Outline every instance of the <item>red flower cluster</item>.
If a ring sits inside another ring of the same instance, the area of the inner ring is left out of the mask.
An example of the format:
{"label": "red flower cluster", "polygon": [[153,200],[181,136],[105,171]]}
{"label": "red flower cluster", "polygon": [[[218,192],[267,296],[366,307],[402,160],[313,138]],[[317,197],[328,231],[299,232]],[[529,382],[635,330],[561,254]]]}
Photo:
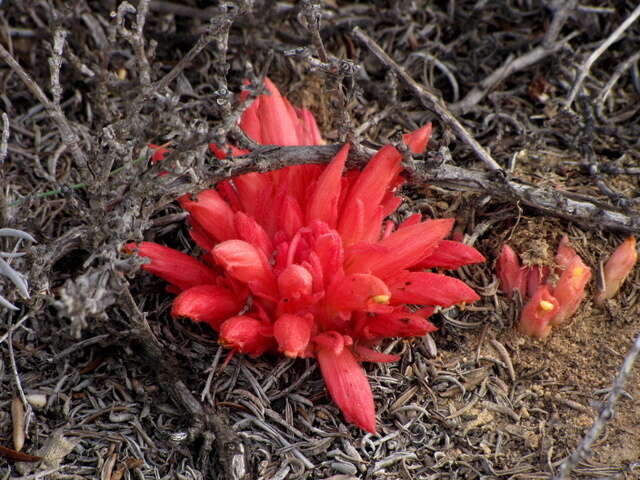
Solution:
{"label": "red flower cluster", "polygon": [[[278,351],[289,357],[316,357],[329,391],[347,420],[374,434],[376,429],[373,396],[360,361],[386,362],[398,360],[398,356],[379,353],[373,347],[384,338],[421,336],[436,329],[427,319],[436,306],[446,307],[477,300],[479,295],[458,279],[423,270],[430,268],[451,269],[485,260],[477,250],[458,242],[444,240],[451,231],[454,219],[423,220],[417,213],[398,225],[386,219],[402,202],[394,193],[401,184],[401,154],[391,145],[384,146],[361,171],[344,171],[350,145],[345,145],[328,165],[302,165],[262,174],[252,173],[218,183],[215,189],[178,199],[190,215],[191,237],[206,253],[199,259],[148,241],[124,247],[151,261],[142,267],[168,281],[177,295],[170,314],[206,323],[219,332],[220,342],[233,350],[253,356]],[[322,140],[312,114],[293,108],[269,80],[265,81],[269,94],[258,97],[243,115],[239,126],[255,141],[262,144],[293,145],[321,144]],[[431,124],[403,137],[412,152],[423,153],[430,136]],[[211,145],[213,153],[223,158],[224,150]],[[246,153],[230,146],[233,156]]]}
{"label": "red flower cluster", "polygon": [[515,289],[519,291],[523,298],[530,298],[521,311],[519,327],[521,332],[531,336],[542,338],[547,337],[553,326],[557,326],[565,322],[575,313],[585,296],[585,288],[591,277],[591,270],[569,244],[568,237],[564,236],[561,241],[555,258],[556,268],[555,273],[559,278],[554,287],[550,279],[551,269],[545,266],[539,266],[523,267],[516,253],[507,244],[503,246],[497,265],[498,275],[500,279],[502,291],[511,297]]}

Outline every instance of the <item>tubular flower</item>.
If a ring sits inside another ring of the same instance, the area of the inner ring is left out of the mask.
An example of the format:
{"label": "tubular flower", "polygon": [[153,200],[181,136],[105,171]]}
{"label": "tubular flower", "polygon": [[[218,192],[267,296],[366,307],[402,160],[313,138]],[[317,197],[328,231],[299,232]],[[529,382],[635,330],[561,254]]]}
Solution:
{"label": "tubular flower", "polygon": [[[316,357],[329,392],[347,420],[372,433],[376,430],[374,400],[361,361],[388,362],[399,358],[374,351],[376,344],[385,338],[422,336],[436,329],[427,319],[437,305],[444,307],[478,300],[478,295],[463,282],[438,273],[424,272],[425,267],[453,268],[485,260],[474,248],[447,239],[453,226],[453,219],[423,220],[414,215],[399,226],[387,218],[402,202],[394,193],[402,183],[401,152],[389,145],[381,149],[362,171],[344,172],[349,146],[345,145],[328,165],[293,166],[267,173],[250,173],[217,184],[215,189],[180,198],[180,203],[190,214],[191,237],[206,252],[201,262],[182,253],[144,242],[126,248],[152,260],[143,267],[168,281],[182,292],[175,300],[172,315],[207,323],[219,332],[220,343],[238,352],[256,356],[269,352],[280,352],[289,357]],[[308,111],[295,109],[267,79],[267,94],[259,96],[241,117],[240,126],[251,139],[262,144],[306,145],[323,143],[314,119]],[[414,153],[423,153],[430,136],[431,124],[405,136],[404,141]],[[234,148],[211,145],[210,150],[218,157],[247,153]],[[424,306],[416,312],[406,304]]]}
{"label": "tubular flower", "polygon": [[612,298],[617,292],[636,264],[638,256],[636,248],[636,239],[633,237],[629,237],[619,246],[618,246],[606,263],[604,267],[604,288],[596,295],[596,303],[601,304],[606,300]]}
{"label": "tubular flower", "polygon": [[551,321],[558,311],[559,307],[558,301],[550,292],[548,286],[544,285],[539,288],[536,293],[524,306],[520,316],[519,331],[527,335],[539,338],[544,338],[549,335],[552,327]]}

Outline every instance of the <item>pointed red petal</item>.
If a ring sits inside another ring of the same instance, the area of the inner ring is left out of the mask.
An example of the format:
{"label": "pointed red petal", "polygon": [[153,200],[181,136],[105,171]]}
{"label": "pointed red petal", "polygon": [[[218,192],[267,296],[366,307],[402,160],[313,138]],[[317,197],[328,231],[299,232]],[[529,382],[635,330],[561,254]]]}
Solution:
{"label": "pointed red petal", "polygon": [[243,132],[250,138],[257,143],[264,144],[262,137],[261,126],[261,121],[259,118],[260,103],[262,98],[266,97],[265,94],[257,97],[243,113],[240,120],[239,125]]}
{"label": "pointed red petal", "polygon": [[497,273],[500,280],[501,289],[510,299],[513,294],[514,290],[518,289],[522,296],[526,295],[527,271],[523,268],[517,255],[509,245],[504,244],[501,251],[496,267]]}
{"label": "pointed red petal", "polygon": [[270,94],[261,95],[259,98],[260,102],[258,106],[257,115],[260,126],[261,136],[260,143],[265,144],[287,146],[302,145],[301,140],[298,136],[298,126],[300,121],[297,117],[295,111],[286,98],[283,97],[277,88],[270,79],[265,78],[265,85]]}
{"label": "pointed red petal", "polygon": [[306,356],[312,333],[313,323],[313,317],[309,316],[301,316],[288,314],[284,314],[277,319],[274,325],[274,336],[279,346],[279,350],[286,356],[292,358]]}
{"label": "pointed red petal", "polygon": [[142,269],[150,272],[156,275],[182,290],[185,290],[200,284],[216,284],[218,277],[215,272],[194,258],[186,254],[153,242],[141,242],[137,244],[133,243],[128,244],[123,247],[123,251],[130,253],[136,252],[139,256],[149,258],[152,262],[142,265]]}
{"label": "pointed red petal", "polygon": [[407,145],[414,154],[421,154],[425,151],[432,132],[432,125],[433,124],[429,123],[415,131],[404,135],[403,138],[404,143]]}
{"label": "pointed red petal", "polygon": [[559,306],[557,313],[553,316],[552,323],[555,326],[564,323],[575,313],[585,296],[585,289],[587,284],[591,277],[591,269],[583,263],[582,259],[576,254],[562,274],[553,292],[553,296],[557,299]]}
{"label": "pointed red petal", "polygon": [[300,110],[296,109],[299,116],[302,122],[302,131],[298,135],[302,142],[302,145],[322,145],[325,143],[321,135],[314,116],[309,110],[305,109]]}
{"label": "pointed red petal", "polygon": [[562,238],[558,247],[557,253],[555,258],[555,262],[559,268],[558,274],[561,274],[566,269],[573,259],[577,254],[575,250],[570,245],[569,240],[567,235],[564,235]]}
{"label": "pointed red petal", "polygon": [[363,338],[366,340],[379,340],[384,338],[399,337],[418,337],[437,330],[437,328],[427,320],[422,315],[406,311],[400,311],[387,314],[379,314],[368,318],[363,329]]}
{"label": "pointed red petal", "polygon": [[187,220],[190,227],[189,233],[191,237],[198,246],[205,251],[208,252],[214,247],[217,242],[213,237],[209,235],[205,229],[201,226],[193,216],[189,216]]}
{"label": "pointed red petal", "polygon": [[548,336],[551,330],[551,319],[556,315],[559,306],[557,300],[550,292],[548,286],[544,285],[539,288],[536,293],[524,306],[521,313],[519,325],[519,331],[524,334],[534,337],[541,338]]}
{"label": "pointed red petal", "polygon": [[344,255],[344,251],[341,238],[336,231],[331,231],[317,237],[315,244],[315,251],[318,257],[322,270],[324,278],[328,281],[335,275],[339,276],[343,275]]}
{"label": "pointed red petal", "polygon": [[416,266],[418,268],[435,268],[456,269],[462,266],[472,264],[483,262],[486,260],[482,254],[474,248],[466,245],[462,243],[448,240],[442,240],[438,245],[431,255],[430,255]]}
{"label": "pointed red petal", "polygon": [[360,345],[356,345],[353,349],[356,357],[358,361],[362,362],[366,362],[385,363],[398,361],[400,359],[400,355],[391,354],[387,354],[381,353],[369,348]]}
{"label": "pointed red petal", "polygon": [[220,328],[220,342],[225,346],[236,349],[241,352],[256,357],[261,355],[268,350],[272,350],[275,346],[275,342],[273,338],[273,329],[271,324],[248,316],[243,315],[232,317],[223,322]]}
{"label": "pointed red petal", "polygon": [[346,420],[373,434],[376,434],[375,409],[372,392],[365,373],[349,348],[344,348],[338,355],[331,349],[321,349],[316,352],[316,356],[320,365],[321,371],[330,394],[333,400],[343,413]]}
{"label": "pointed red petal", "polygon": [[606,263],[604,267],[604,289],[597,294],[596,299],[596,303],[602,303],[606,300],[612,298],[617,292],[627,277],[633,269],[637,261],[638,255],[636,248],[636,239],[633,237],[629,237],[619,246],[618,246]]}
{"label": "pointed red petal", "polygon": [[474,302],[480,298],[473,290],[460,280],[440,274],[425,272],[415,272],[403,271],[386,280],[392,295],[391,300],[392,304],[438,305],[443,307],[447,307],[457,304]]}
{"label": "pointed red petal", "polygon": [[330,228],[335,228],[338,212],[338,202],[340,197],[342,180],[342,175],[349,150],[349,144],[345,144],[320,175],[307,205],[306,214],[306,221],[308,225],[313,220],[319,220],[328,224]]}
{"label": "pointed red petal", "polygon": [[217,240],[222,241],[237,237],[234,222],[234,215],[232,209],[224,200],[216,190],[204,190],[197,195],[195,201],[191,199],[186,195],[179,199],[181,206],[189,212],[208,234]]}
{"label": "pointed red petal", "polygon": [[542,285],[546,284],[550,271],[549,267],[545,266],[534,265],[529,267],[527,275],[526,274],[527,289],[526,293],[528,297],[533,297],[537,291]]}
{"label": "pointed red petal", "polygon": [[399,270],[410,268],[425,259],[437,246],[440,241],[449,234],[455,219],[438,219],[425,221],[418,224],[399,229],[377,244],[381,248],[387,249],[385,253],[372,253],[368,255],[349,254],[346,262],[347,266],[347,272],[351,273],[362,272],[370,273],[384,279]]}
{"label": "pointed red petal", "polygon": [[236,314],[241,310],[244,305],[244,299],[240,299],[232,292],[226,288],[214,285],[198,285],[182,292],[173,302],[171,313],[172,317],[185,317],[197,322],[204,322],[210,324],[214,329],[218,330],[222,322]]}
{"label": "pointed red petal", "polygon": [[272,194],[272,182],[269,174],[261,174],[252,172],[234,178],[234,184],[236,187],[240,201],[245,212],[262,224],[261,218],[258,214],[266,199],[270,199]]}
{"label": "pointed red petal", "polygon": [[254,246],[242,240],[228,240],[215,246],[212,253],[217,263],[223,267],[232,277],[247,284],[256,295],[261,295],[271,299],[277,297],[277,290],[275,278],[272,270],[265,256]]}
{"label": "pointed red petal", "polygon": [[274,248],[271,240],[261,225],[257,223],[254,219],[250,217],[243,212],[236,212],[234,217],[236,230],[241,239],[255,246],[261,250],[264,255],[268,257],[272,254]]}
{"label": "pointed red petal", "polygon": [[278,229],[284,232],[288,238],[292,238],[295,234],[303,225],[303,213],[298,201],[293,197],[288,195],[283,199],[281,212],[278,217]]}
{"label": "pointed red petal", "polygon": [[[401,154],[392,145],[386,145],[374,155],[358,177],[355,183],[351,188],[341,210],[342,214],[338,223],[338,230],[341,235],[346,247],[362,241],[362,234],[359,225],[367,223],[374,214],[393,181],[401,170]],[[361,202],[364,207],[364,212],[358,213],[357,202]]]}

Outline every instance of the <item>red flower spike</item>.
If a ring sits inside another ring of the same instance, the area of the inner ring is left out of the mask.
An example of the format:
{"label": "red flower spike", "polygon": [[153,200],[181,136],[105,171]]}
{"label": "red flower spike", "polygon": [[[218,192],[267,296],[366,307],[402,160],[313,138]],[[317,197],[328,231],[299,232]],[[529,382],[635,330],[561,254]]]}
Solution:
{"label": "red flower spike", "polygon": [[454,278],[439,274],[424,272],[401,271],[386,281],[391,293],[391,300],[392,304],[438,305],[444,307],[449,307],[453,305],[477,301],[480,297],[469,287],[463,282]]}
{"label": "red flower spike", "polygon": [[[374,399],[359,361],[394,362],[399,357],[374,351],[373,345],[382,338],[419,336],[436,329],[426,319],[434,310],[432,305],[413,313],[402,302],[447,304],[476,300],[478,296],[461,282],[441,275],[413,272],[431,255],[430,266],[453,267],[483,260],[479,253],[471,248],[443,240],[451,230],[453,219],[424,221],[418,213],[405,221],[399,228],[389,216],[403,201],[395,192],[402,184],[402,155],[392,146],[383,147],[362,170],[344,171],[349,148],[346,144],[328,165],[293,166],[266,173],[251,173],[221,182],[193,198],[186,196],[179,200],[190,213],[191,236],[206,253],[201,258],[213,268],[172,250],[145,252],[153,260],[146,268],[174,283],[170,291],[180,293],[174,303],[172,314],[207,322],[220,331],[220,342],[232,349],[226,363],[236,351],[254,356],[279,350],[289,357],[317,356],[331,396],[349,421],[375,433]],[[251,139],[263,144],[300,145],[324,143],[311,112],[293,107],[269,80],[265,81],[268,93],[257,98],[242,115],[240,126]],[[404,136],[404,141],[413,153],[423,153],[431,133],[430,124]],[[209,145],[210,152],[220,159],[248,153],[231,145]],[[417,285],[407,289],[405,284],[390,288],[388,280],[399,282],[407,277]],[[250,308],[246,315],[237,315],[246,305]],[[240,96],[242,101],[250,94],[245,90]]]}
{"label": "red flower spike", "polygon": [[227,347],[235,349],[242,353],[255,357],[259,356],[267,351],[275,349],[275,342],[273,338],[273,329],[272,325],[263,321],[247,316],[243,315],[229,318],[220,325],[220,343]]}
{"label": "red flower spike", "polygon": [[634,267],[637,261],[638,255],[636,247],[636,239],[633,237],[629,237],[619,246],[618,246],[606,263],[604,267],[604,289],[598,292],[595,300],[597,304],[602,304],[606,300],[612,298],[617,292]]}
{"label": "red flower spike", "polygon": [[346,420],[373,434],[376,434],[375,409],[372,392],[365,373],[349,348],[343,348],[339,354],[331,349],[319,348],[316,353],[323,377],[333,400],[344,414]]}
{"label": "red flower spike", "polygon": [[216,330],[219,330],[221,323],[230,317],[235,315],[243,308],[245,301],[226,288],[214,285],[198,285],[182,292],[176,298],[173,303],[171,313],[172,317],[185,317],[197,322],[203,322],[207,323]]}
{"label": "red flower spike", "polygon": [[501,251],[496,267],[501,286],[501,290],[511,299],[514,291],[517,289],[523,297],[526,295],[527,277],[527,273],[526,269],[522,267],[519,259],[517,255],[509,245],[504,244]]}
{"label": "red flower spike", "polygon": [[548,286],[544,285],[539,288],[536,293],[524,306],[520,316],[519,331],[524,334],[538,338],[544,338],[549,335],[552,326],[551,321],[558,311],[559,307],[558,301],[550,292]]}
{"label": "red flower spike", "polygon": [[565,322],[575,313],[585,296],[585,289],[587,284],[591,277],[591,269],[583,263],[582,259],[576,254],[562,274],[553,292],[554,297],[558,300],[559,307],[551,322],[554,327]]}
{"label": "red flower spike", "polygon": [[186,254],[153,242],[141,242],[139,243],[130,243],[123,246],[122,249],[125,253],[131,253],[136,252],[139,256],[149,258],[151,263],[143,264],[141,268],[154,274],[168,282],[176,287],[180,290],[185,290],[198,285],[205,284],[216,284],[218,277],[215,272],[194,258]]}
{"label": "red flower spike", "polygon": [[247,283],[253,292],[260,295],[272,298],[277,297],[277,292],[276,281],[272,271],[266,259],[256,247],[251,244],[241,240],[228,240],[217,245],[212,252],[216,262],[220,265],[234,278],[242,282]]}
{"label": "red flower spike", "polygon": [[433,268],[456,269],[462,266],[483,262],[486,260],[482,254],[474,248],[459,242],[447,240],[442,240],[430,255],[416,266],[418,268]]}
{"label": "red flower spike", "polygon": [[276,321],[273,328],[274,336],[279,346],[279,350],[286,356],[292,358],[307,356],[307,351],[310,341],[313,329],[313,316],[302,316],[287,314],[283,314]]}

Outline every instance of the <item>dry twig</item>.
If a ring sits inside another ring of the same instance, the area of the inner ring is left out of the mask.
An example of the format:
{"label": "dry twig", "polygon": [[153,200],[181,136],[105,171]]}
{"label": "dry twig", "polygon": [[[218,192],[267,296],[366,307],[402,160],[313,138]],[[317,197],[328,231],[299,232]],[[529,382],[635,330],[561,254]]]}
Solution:
{"label": "dry twig", "polygon": [[426,108],[435,112],[445,125],[453,130],[463,142],[470,146],[483,163],[491,170],[501,170],[502,168],[492,157],[473,137],[462,125],[446,106],[443,100],[427,88],[420,85],[400,66],[388,55],[384,51],[374,40],[358,27],[353,30],[354,35],[367,46],[367,47],[385,66],[395,72],[409,87],[418,97]]}
{"label": "dry twig", "polygon": [[566,101],[564,106],[565,110],[570,108],[578,93],[586,76],[588,75],[593,64],[612,44],[619,40],[624,31],[640,16],[640,4],[633,11],[618,28],[607,37],[597,49],[593,51],[583,64],[579,68],[574,84]]}

